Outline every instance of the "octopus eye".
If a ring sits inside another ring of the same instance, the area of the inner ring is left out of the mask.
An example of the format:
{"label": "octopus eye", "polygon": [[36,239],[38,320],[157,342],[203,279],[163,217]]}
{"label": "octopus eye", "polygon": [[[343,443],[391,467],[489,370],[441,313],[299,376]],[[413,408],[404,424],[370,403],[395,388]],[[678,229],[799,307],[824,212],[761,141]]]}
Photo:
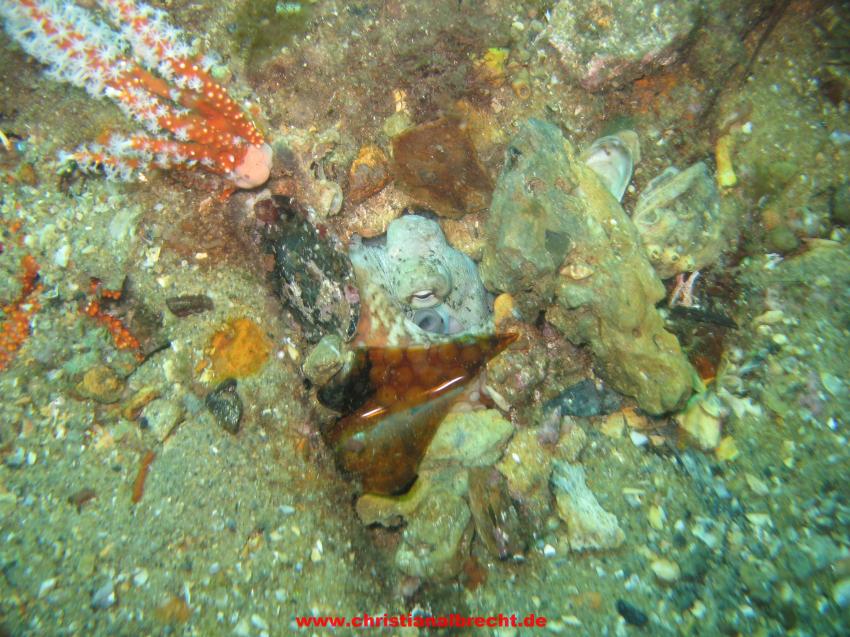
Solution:
{"label": "octopus eye", "polygon": [[428,289],[415,292],[411,295],[409,302],[410,305],[415,308],[425,308],[430,307],[438,303],[439,300],[433,290]]}

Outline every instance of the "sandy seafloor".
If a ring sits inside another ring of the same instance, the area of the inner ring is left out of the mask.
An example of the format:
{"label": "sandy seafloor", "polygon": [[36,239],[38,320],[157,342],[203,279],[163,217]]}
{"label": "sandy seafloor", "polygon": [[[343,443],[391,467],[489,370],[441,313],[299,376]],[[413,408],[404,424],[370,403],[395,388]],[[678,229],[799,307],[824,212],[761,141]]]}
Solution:
{"label": "sandy seafloor", "polygon": [[[392,562],[399,532],[364,527],[354,513],[354,483],[338,473],[317,432],[318,411],[299,371],[309,346],[297,321],[273,293],[262,261],[238,235],[229,216],[249,195],[221,198],[221,183],[183,173],[146,172],[142,182],[112,183],[96,176],[59,179],[54,158],[110,128],[133,130],[114,105],[45,78],[41,67],[0,32],[0,127],[12,146],[0,151],[1,303],[11,303],[18,293],[21,257],[30,254],[40,266],[40,308],[31,318],[31,334],[0,376],[0,635],[341,635],[369,633],[348,628],[296,630],[293,618],[304,615],[533,613],[548,618],[547,628],[451,631],[383,628],[374,634],[615,635],[844,635],[850,633],[850,502],[848,498],[850,247],[848,242],[850,147],[848,52],[830,40],[849,16],[818,2],[791,2],[774,11],[756,11],[739,34],[720,29],[710,15],[669,66],[608,90],[590,92],[571,80],[545,42],[527,33],[545,27],[547,2],[321,2],[270,51],[249,52],[236,17],[248,10],[237,2],[157,2],[182,29],[222,55],[236,99],[251,102],[267,138],[317,139],[334,129],[336,149],[317,156],[328,178],[347,188],[348,167],[362,144],[389,145],[390,119],[401,111],[416,125],[451,111],[462,98],[488,121],[495,139],[506,139],[532,115],[556,123],[578,147],[586,147],[613,120],[624,117],[641,138],[643,152],[624,206],[664,167],[704,160],[714,169],[717,138],[733,133],[736,182],[720,195],[737,218],[736,231],[697,289],[699,299],[733,317],[738,327],[723,332],[724,381],[739,401],[723,415],[724,451],[701,451],[666,418],[656,422],[651,444],[601,426],[601,418],[575,418],[589,439],[579,461],[600,504],[618,519],[626,540],[616,549],[571,553],[556,515],[534,531],[523,562],[498,561],[474,538],[469,562],[457,578],[412,583]],[[238,317],[251,317],[274,345],[263,369],[238,381],[245,412],[237,435],[223,431],[203,405],[212,383],[203,374],[204,353],[216,329]],[[130,281],[126,299],[111,311],[143,332],[143,346],[170,345],[140,365],[96,322],[82,314],[92,276],[111,289]],[[512,51],[504,83],[476,75],[473,62],[495,46]],[[215,309],[181,319],[165,309],[165,298],[201,292],[213,299]],[[141,500],[132,502],[140,461],[154,451]],[[616,608],[621,599],[645,615],[649,626],[633,626]],[[507,414],[518,430],[530,427],[528,405],[515,405]],[[150,390],[160,405],[143,419],[133,401]],[[676,564],[676,575],[663,582],[651,568],[662,559]],[[497,178],[505,143],[481,161]],[[685,335],[694,327],[680,321],[670,329]],[[559,393],[544,380],[537,397]],[[332,226],[355,210],[347,201]],[[737,3],[706,3],[719,13]],[[458,223],[480,224],[486,211]]]}

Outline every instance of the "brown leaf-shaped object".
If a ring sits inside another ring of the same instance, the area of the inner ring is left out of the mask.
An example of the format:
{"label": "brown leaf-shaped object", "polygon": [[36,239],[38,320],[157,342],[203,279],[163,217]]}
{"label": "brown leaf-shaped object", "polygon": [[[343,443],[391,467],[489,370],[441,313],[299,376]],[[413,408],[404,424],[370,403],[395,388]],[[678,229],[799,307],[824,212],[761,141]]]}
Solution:
{"label": "brown leaf-shaped object", "polygon": [[340,468],[359,477],[366,492],[385,494],[403,493],[413,484],[421,461],[440,423],[461,391],[478,373],[488,361],[516,339],[516,333],[470,337],[434,345],[403,348],[365,348],[357,351],[357,359],[346,381],[323,389],[318,396],[327,405],[348,410],[347,414],[322,431],[322,435],[334,454]]}
{"label": "brown leaf-shaped object", "polygon": [[438,120],[419,125],[403,132],[393,139],[394,174],[400,184],[410,195],[442,216],[457,218],[467,213],[478,212],[488,208],[493,189],[492,181],[479,161],[467,128],[457,118],[443,118]]}

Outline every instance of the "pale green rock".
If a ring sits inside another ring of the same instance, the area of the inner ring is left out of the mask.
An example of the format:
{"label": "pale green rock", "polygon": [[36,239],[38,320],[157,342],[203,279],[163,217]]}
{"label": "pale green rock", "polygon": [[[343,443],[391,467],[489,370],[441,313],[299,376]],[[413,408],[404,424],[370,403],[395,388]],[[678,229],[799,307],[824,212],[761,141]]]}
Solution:
{"label": "pale green rock", "polygon": [[502,455],[503,450],[514,431],[514,425],[504,418],[499,411],[492,409],[479,411],[452,413],[442,422],[421,464],[422,469],[449,464],[459,464],[466,467],[486,466],[494,464]]}
{"label": "pale green rock", "polygon": [[396,566],[405,574],[430,580],[448,580],[458,575],[468,555],[473,529],[469,507],[463,498],[447,492],[439,493],[435,492],[423,501],[402,534],[402,541],[395,555]]}
{"label": "pale green rock", "polygon": [[540,307],[548,308],[545,317],[575,344],[590,344],[598,373],[618,392],[635,398],[641,408],[654,415],[682,408],[698,378],[680,348],[675,336],[666,331],[655,305],[664,298],[665,289],[644,252],[636,227],[594,172],[576,159],[572,145],[554,125],[533,119],[523,124],[508,148],[504,167],[498,180],[486,229],[487,237],[481,268],[482,279],[490,289],[512,293],[521,311],[532,317]]}
{"label": "pale green rock", "polygon": [[619,547],[625,541],[625,536],[616,517],[602,508],[594,495],[587,486],[584,469],[579,465],[573,465],[564,461],[555,461],[552,477],[553,490],[555,494],[559,517],[566,523],[568,540],[571,550],[576,551],[611,549]]}

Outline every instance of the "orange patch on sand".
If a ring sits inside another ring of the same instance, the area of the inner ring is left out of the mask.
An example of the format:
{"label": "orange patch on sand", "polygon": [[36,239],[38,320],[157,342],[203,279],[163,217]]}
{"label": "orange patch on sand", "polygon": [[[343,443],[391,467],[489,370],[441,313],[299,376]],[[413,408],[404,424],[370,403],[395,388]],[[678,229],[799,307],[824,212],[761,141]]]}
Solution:
{"label": "orange patch on sand", "polygon": [[207,352],[211,365],[213,374],[216,379],[235,378],[242,378],[258,372],[266,362],[272,349],[272,342],[258,324],[248,318],[239,318],[230,321],[220,330],[213,335],[207,348]]}

